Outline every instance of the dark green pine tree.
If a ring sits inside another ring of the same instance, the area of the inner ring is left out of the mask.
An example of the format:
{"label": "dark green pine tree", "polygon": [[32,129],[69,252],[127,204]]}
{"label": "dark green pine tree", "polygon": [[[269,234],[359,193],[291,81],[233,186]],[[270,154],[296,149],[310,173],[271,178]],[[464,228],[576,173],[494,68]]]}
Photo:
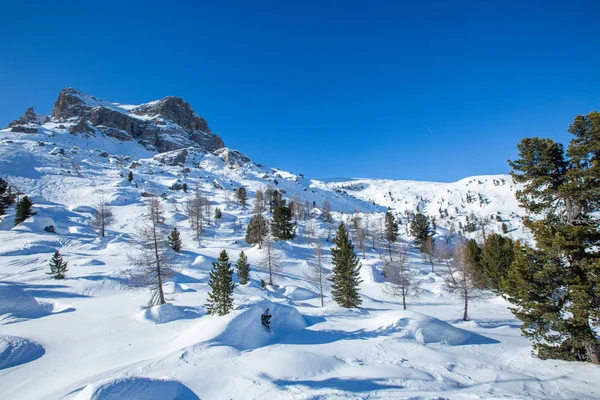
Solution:
{"label": "dark green pine tree", "polygon": [[49,263],[50,267],[50,271],[49,275],[52,275],[52,279],[65,279],[65,274],[68,270],[67,262],[63,260],[62,256],[57,249]]}
{"label": "dark green pine tree", "polygon": [[480,289],[485,288],[485,278],[483,269],[481,263],[481,258],[482,250],[477,241],[473,239],[466,240],[464,251],[464,260],[467,267],[464,269],[468,272],[469,278],[475,288]]}
{"label": "dark green pine tree", "polygon": [[499,294],[501,282],[507,278],[508,270],[514,259],[514,242],[510,239],[498,234],[492,234],[487,237],[487,241],[482,251],[480,261],[483,273],[485,287]]}
{"label": "dark green pine tree", "polygon": [[169,245],[174,251],[178,253],[181,251],[182,245],[182,241],[180,236],[180,232],[178,231],[176,227],[174,227],[171,231],[167,239]]}
{"label": "dark green pine tree", "polygon": [[16,213],[14,221],[15,226],[19,224],[27,219],[33,215],[32,210],[33,203],[28,196],[24,196],[17,204]]}
{"label": "dark green pine tree", "polygon": [[273,214],[273,218],[271,224],[271,234],[275,240],[292,240],[295,236],[295,231],[296,227],[292,220],[292,213],[289,207],[281,205],[275,208]]}
{"label": "dark green pine tree", "polygon": [[213,269],[210,271],[208,283],[211,289],[208,295],[208,302],[206,305],[208,314],[222,316],[228,314],[233,308],[233,292],[235,285],[233,281],[233,270],[226,251],[223,249],[217,261],[212,263]]}
{"label": "dark green pine tree", "polygon": [[240,281],[240,285],[245,285],[248,283],[250,270],[250,265],[246,256],[243,251],[241,251],[238,260],[236,264],[237,268],[237,276]]}
{"label": "dark green pine tree", "polygon": [[128,176],[128,178],[127,178],[130,183],[133,181],[133,172],[131,171],[129,171]]}
{"label": "dark green pine tree", "polygon": [[424,215],[418,212],[413,219],[410,225],[410,234],[415,238],[414,242],[417,247],[422,250],[424,245],[427,238],[431,236],[431,231],[430,224],[428,218]]}
{"label": "dark green pine tree", "polygon": [[398,237],[399,227],[389,207],[385,215],[385,237],[388,243],[388,248],[389,252],[390,260],[392,259],[392,243],[396,241]]}
{"label": "dark green pine tree", "polygon": [[341,307],[350,308],[357,308],[362,302],[359,292],[359,285],[362,281],[359,276],[361,267],[357,256],[354,251],[354,247],[348,235],[348,232],[342,222],[338,227],[334,243],[334,247],[331,249],[333,266],[332,275],[329,279],[332,283],[332,297]]}
{"label": "dark green pine tree", "polygon": [[11,190],[11,188],[6,180],[0,178],[0,215],[4,214],[7,207],[11,205],[14,201],[14,195]]}
{"label": "dark green pine tree", "polygon": [[214,218],[217,219],[221,219],[222,217],[222,212],[220,208],[218,207],[215,208],[215,213]]}
{"label": "dark green pine tree", "polygon": [[524,335],[532,340],[538,357],[585,361],[600,364],[600,254],[597,249],[600,245],[600,221],[597,214],[600,204],[600,113],[592,112],[586,116],[577,116],[568,131],[574,135],[565,154],[563,146],[549,139],[531,138],[523,139],[519,145],[519,159],[509,162],[513,179],[523,185],[523,189],[515,194],[520,204],[530,214],[537,214],[538,218],[524,218],[523,223],[533,234],[536,244],[535,250],[523,245],[516,247],[515,260],[509,269],[507,277],[501,286],[513,306],[511,311],[523,322],[521,329]]}

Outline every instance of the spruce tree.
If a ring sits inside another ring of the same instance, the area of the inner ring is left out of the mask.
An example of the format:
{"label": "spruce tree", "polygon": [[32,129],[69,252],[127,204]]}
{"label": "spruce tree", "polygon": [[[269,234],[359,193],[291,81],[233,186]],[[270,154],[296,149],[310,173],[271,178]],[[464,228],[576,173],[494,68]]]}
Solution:
{"label": "spruce tree", "polygon": [[182,247],[182,241],[180,236],[180,232],[178,231],[176,227],[174,227],[171,231],[167,239],[169,245],[175,252],[179,253]]}
{"label": "spruce tree", "polygon": [[427,238],[431,235],[431,231],[429,221],[425,215],[418,213],[412,220],[410,226],[410,234],[415,238],[414,241],[416,247],[423,250],[423,246]]}
{"label": "spruce tree", "polygon": [[464,245],[463,257],[467,266],[466,269],[469,273],[472,284],[475,288],[481,289],[486,288],[484,272],[481,263],[481,258],[482,250],[477,241],[473,239],[468,239]]}
{"label": "spruce tree", "polygon": [[130,183],[133,181],[133,172],[131,171],[129,171],[128,178],[127,178]]}
{"label": "spruce tree", "polygon": [[271,231],[272,237],[276,240],[292,240],[295,236],[295,231],[296,227],[292,221],[292,213],[289,207],[283,206],[279,206],[274,209],[272,222],[271,223]]}
{"label": "spruce tree", "polygon": [[261,214],[257,214],[252,216],[247,227],[246,235],[244,240],[249,244],[258,244],[260,249],[261,248],[268,230],[267,221]]}
{"label": "spruce tree", "polygon": [[16,213],[14,221],[15,226],[26,220],[34,214],[31,210],[33,203],[28,196],[24,196],[18,203],[17,206]]}
{"label": "spruce tree", "polygon": [[50,267],[50,271],[49,275],[52,275],[52,279],[65,279],[65,274],[68,270],[67,262],[63,260],[62,256],[57,249],[53,256],[49,262]]}
{"label": "spruce tree", "polygon": [[208,301],[206,305],[208,314],[222,316],[228,314],[233,308],[233,292],[235,285],[233,281],[233,270],[226,251],[223,249],[217,261],[212,263],[213,268],[210,272],[208,285],[212,288],[208,296]]}
{"label": "spruce tree", "polygon": [[492,234],[488,236],[487,241],[481,253],[480,262],[483,274],[484,282],[486,288],[498,293],[500,288],[501,283],[507,276],[508,270],[514,259],[514,244],[512,240],[501,235],[497,234]]}
{"label": "spruce tree", "polygon": [[216,207],[215,210],[215,214],[214,216],[215,220],[223,218],[222,217],[222,212],[220,208],[218,207]]}
{"label": "spruce tree", "polygon": [[389,208],[388,209],[385,215],[385,237],[388,243],[388,247],[390,259],[392,262],[392,243],[396,241],[398,237],[399,226]]}
{"label": "spruce tree", "polygon": [[0,178],[0,215],[4,214],[6,209],[14,202],[14,195],[12,192],[11,188],[6,180]]}
{"label": "spruce tree", "polygon": [[362,302],[359,292],[359,285],[362,281],[360,278],[360,270],[361,266],[357,256],[354,251],[354,247],[348,235],[348,233],[343,223],[339,224],[334,242],[334,247],[331,248],[333,268],[331,277],[332,297],[341,307],[350,308],[357,308]]}
{"label": "spruce tree", "polygon": [[240,281],[240,285],[245,285],[248,283],[250,270],[250,265],[246,256],[243,251],[241,251],[238,260],[236,264],[237,268],[237,276]]}
{"label": "spruce tree", "polygon": [[[513,179],[524,186],[516,195],[520,204],[530,214],[523,219],[524,225],[532,232],[536,243],[535,250],[521,244],[516,248],[515,259],[502,286],[513,306],[512,311],[523,322],[521,329],[524,335],[532,340],[538,357],[585,361],[600,364],[600,339],[598,335],[600,324],[600,257],[600,232],[597,211],[600,205],[600,113],[594,111],[586,116],[577,116],[568,131],[574,136],[565,155],[563,146],[549,139],[531,138],[523,139],[519,145],[519,159],[509,162]],[[533,213],[539,218],[529,218]]]}

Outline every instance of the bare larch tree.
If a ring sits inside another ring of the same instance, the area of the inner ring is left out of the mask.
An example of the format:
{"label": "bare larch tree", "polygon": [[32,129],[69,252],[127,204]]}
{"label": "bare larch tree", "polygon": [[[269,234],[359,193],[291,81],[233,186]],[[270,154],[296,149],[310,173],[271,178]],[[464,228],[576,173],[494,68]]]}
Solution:
{"label": "bare larch tree", "polygon": [[166,303],[163,287],[164,281],[175,274],[174,261],[175,253],[169,246],[165,229],[162,205],[160,197],[149,197],[147,212],[143,217],[147,222],[137,229],[134,239],[135,252],[128,256],[131,268],[124,272],[126,284],[135,287],[149,288],[151,292],[151,297],[147,306],[161,305]]}
{"label": "bare larch tree", "polygon": [[408,269],[409,253],[409,246],[405,245],[394,246],[393,251],[395,254],[391,261],[386,262],[384,268],[384,273],[386,281],[383,287],[383,292],[390,296],[402,299],[403,309],[407,310],[407,298],[418,298],[422,293],[421,282],[417,277],[419,272]]}
{"label": "bare larch tree", "polygon": [[463,320],[468,322],[468,310],[469,304],[485,297],[486,293],[479,289],[473,273],[474,266],[469,263],[466,252],[466,247],[464,243],[458,243],[455,248],[452,265],[452,269],[445,279],[444,290],[450,294],[462,300],[463,304]]}
{"label": "bare larch tree", "polygon": [[95,206],[95,211],[90,222],[91,226],[98,229],[101,237],[105,237],[106,227],[114,221],[113,215],[111,211],[107,201],[105,199],[104,195],[101,194],[99,199]]}

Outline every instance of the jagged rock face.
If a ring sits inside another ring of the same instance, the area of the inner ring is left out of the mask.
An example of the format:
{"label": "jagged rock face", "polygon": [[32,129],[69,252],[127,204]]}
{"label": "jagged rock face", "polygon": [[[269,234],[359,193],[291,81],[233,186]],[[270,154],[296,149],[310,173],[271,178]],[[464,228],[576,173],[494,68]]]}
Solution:
{"label": "jagged rock face", "polygon": [[211,132],[205,119],[200,117],[194,112],[189,104],[180,98],[172,96],[168,96],[159,101],[142,105],[133,109],[131,113],[142,116],[160,116],[173,122],[186,130],[195,131],[199,131],[207,133]]}
{"label": "jagged rock face", "polygon": [[37,115],[34,110],[32,106],[26,110],[26,111],[22,117],[9,123],[8,127],[11,128],[11,132],[35,133],[39,130],[35,127],[38,126],[46,120],[45,116]]}
{"label": "jagged rock face", "polygon": [[55,120],[62,121],[77,117],[82,116],[92,108],[88,103],[87,105],[82,97],[86,95],[72,88],[65,88],[60,92],[53,109],[52,116]]}
{"label": "jagged rock face", "polygon": [[170,96],[160,100],[132,108],[126,108],[117,104],[105,102],[94,97],[86,95],[72,88],[68,88],[61,91],[53,109],[52,116],[55,121],[67,121],[77,117],[77,123],[70,128],[70,133],[91,133],[89,124],[104,134],[122,141],[137,140],[146,147],[163,152],[189,147],[198,147],[208,152],[212,152],[225,146],[222,139],[211,132],[206,121],[195,113],[189,104],[181,98]]}
{"label": "jagged rock face", "polygon": [[176,166],[182,164],[184,164],[186,160],[189,152],[185,149],[176,150],[167,152],[160,154],[154,156],[153,159],[163,164],[170,166]]}
{"label": "jagged rock face", "polygon": [[242,153],[238,151],[227,148],[224,148],[217,150],[213,153],[218,156],[231,168],[236,168],[241,166],[251,161],[247,156]]}

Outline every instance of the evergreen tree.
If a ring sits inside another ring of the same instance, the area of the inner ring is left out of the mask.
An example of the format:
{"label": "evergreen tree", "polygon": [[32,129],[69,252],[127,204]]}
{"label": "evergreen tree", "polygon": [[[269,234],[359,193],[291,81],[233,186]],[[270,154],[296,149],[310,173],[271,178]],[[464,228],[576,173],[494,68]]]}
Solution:
{"label": "evergreen tree", "polygon": [[129,171],[128,178],[127,178],[130,183],[133,181],[133,172],[131,171]]}
{"label": "evergreen tree", "polygon": [[31,210],[33,203],[28,196],[24,196],[18,203],[17,206],[16,213],[14,221],[15,226],[26,220],[34,214]]}
{"label": "evergreen tree", "polygon": [[243,251],[241,251],[238,260],[236,264],[237,268],[237,276],[240,281],[240,285],[245,285],[248,283],[250,270],[250,265],[246,256]]}
{"label": "evergreen tree", "polygon": [[267,221],[261,214],[257,214],[252,216],[247,227],[246,235],[244,240],[249,244],[259,244],[259,248],[261,248],[267,233]]}
{"label": "evergreen tree", "polygon": [[507,234],[508,232],[508,227],[506,223],[504,221],[501,225],[501,229],[503,234]]}
{"label": "evergreen tree", "polygon": [[429,221],[425,215],[419,213],[414,216],[411,222],[410,227],[410,234],[415,238],[414,241],[415,245],[420,249],[422,249],[425,242],[428,237],[431,236],[431,231]]}
{"label": "evergreen tree", "polygon": [[213,315],[217,315],[222,316],[228,314],[233,308],[233,291],[235,285],[233,281],[233,270],[226,251],[223,249],[217,261],[212,263],[213,269],[210,271],[208,283],[211,289],[210,293],[208,294],[207,313]]}
{"label": "evergreen tree", "polygon": [[295,236],[295,229],[296,227],[292,221],[292,212],[288,207],[284,206],[279,206],[274,209],[272,222],[271,223],[271,234],[275,240],[292,240]]}
{"label": "evergreen tree", "polygon": [[184,182],[182,188],[185,193],[187,193],[188,189],[188,185],[185,183]]}
{"label": "evergreen tree", "polygon": [[360,276],[360,264],[358,258],[354,252],[354,247],[348,235],[348,232],[342,222],[338,227],[336,236],[334,240],[334,247],[331,249],[333,266],[332,275],[330,279],[332,289],[331,293],[333,298],[341,307],[350,308],[358,307],[362,302],[358,292],[361,281]]}
{"label": "evergreen tree", "polygon": [[179,253],[182,247],[182,242],[179,231],[178,231],[176,227],[174,227],[171,231],[169,235],[167,240],[169,245],[175,252]]}
{"label": "evergreen tree", "polygon": [[485,287],[499,294],[500,284],[507,276],[508,270],[514,259],[514,244],[512,240],[501,235],[497,234],[492,234],[488,236],[487,241],[481,253],[480,262],[483,274],[484,282]]}
{"label": "evergreen tree", "polygon": [[388,209],[385,215],[385,237],[388,243],[388,249],[391,262],[392,260],[392,243],[396,241],[398,237],[399,226],[389,208]]}
{"label": "evergreen tree", "polygon": [[529,214],[537,214],[539,218],[523,218],[524,225],[533,233],[536,244],[535,250],[522,245],[517,247],[514,261],[509,270],[507,280],[502,286],[513,306],[512,311],[523,323],[521,327],[523,334],[534,342],[538,357],[585,361],[600,364],[600,340],[598,335],[600,324],[600,255],[597,250],[600,245],[600,232],[597,211],[600,205],[600,113],[593,112],[585,116],[577,116],[568,131],[575,136],[570,143],[566,155],[562,146],[549,139],[531,138],[523,139],[518,146],[520,159],[509,162],[513,179],[523,185],[523,189],[516,193],[517,199]]}
{"label": "evergreen tree", "polygon": [[50,271],[49,275],[52,275],[52,279],[65,279],[65,274],[68,270],[67,262],[63,260],[62,256],[57,249],[49,263],[50,267]]}
{"label": "evergreen tree", "polygon": [[0,215],[4,214],[7,207],[14,203],[15,196],[11,189],[7,181],[1,178],[0,179]]}
{"label": "evergreen tree", "polygon": [[214,216],[215,220],[223,218],[222,217],[222,212],[220,208],[218,207],[216,207],[215,210],[215,214]]}
{"label": "evergreen tree", "polygon": [[481,261],[482,250],[477,241],[473,239],[468,239],[464,245],[463,255],[462,256],[467,266],[466,269],[468,271],[470,280],[472,284],[475,288],[482,289],[486,287],[485,281],[485,277]]}

